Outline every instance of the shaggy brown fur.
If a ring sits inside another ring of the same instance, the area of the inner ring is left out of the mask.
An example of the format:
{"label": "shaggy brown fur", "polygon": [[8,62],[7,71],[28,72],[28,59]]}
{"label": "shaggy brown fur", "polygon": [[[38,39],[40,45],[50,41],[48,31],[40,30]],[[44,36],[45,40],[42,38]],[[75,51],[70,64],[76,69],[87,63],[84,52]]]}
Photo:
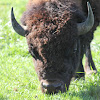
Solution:
{"label": "shaggy brown fur", "polygon": [[[28,27],[29,34],[26,35],[27,42],[29,47],[29,51],[33,57],[34,62],[35,64],[35,68],[38,75],[39,79],[42,85],[42,80],[58,80],[63,83],[63,89],[61,89],[62,92],[66,91],[65,85],[65,83],[67,87],[69,87],[70,81],[78,67],[80,62],[81,69],[83,72],[82,63],[83,54],[86,53],[86,48],[84,51],[84,46],[86,46],[86,44],[90,45],[90,43],[93,37],[93,34],[91,36],[91,32],[93,33],[94,29],[95,29],[98,24],[96,21],[94,28],[89,32],[88,36],[86,35],[85,35],[78,37],[77,32],[77,24],[78,22],[82,22],[86,19],[87,13],[86,0],[83,1],[79,0],[33,0],[29,0],[28,6],[21,19],[22,24]],[[99,17],[95,17],[95,21],[100,19],[99,18]],[[96,15],[97,13],[94,9],[94,14]],[[93,0],[90,0],[90,3],[93,4],[92,1]],[[80,55],[80,47],[81,49],[81,55]],[[42,87],[42,91],[45,92],[43,88]],[[50,93],[53,91],[47,91]],[[81,40],[81,46],[80,44],[79,40],[80,42]],[[85,4],[82,6],[80,5]],[[81,59],[80,60],[80,56],[81,56]],[[83,12],[82,10],[83,8]]]}

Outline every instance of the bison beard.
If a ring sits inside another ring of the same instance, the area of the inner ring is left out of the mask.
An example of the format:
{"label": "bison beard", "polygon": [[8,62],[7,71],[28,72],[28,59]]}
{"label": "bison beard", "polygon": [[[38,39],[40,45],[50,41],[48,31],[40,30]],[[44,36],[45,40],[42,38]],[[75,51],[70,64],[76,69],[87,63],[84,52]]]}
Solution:
{"label": "bison beard", "polygon": [[[45,1],[35,5],[34,3],[28,3],[30,4],[27,9],[28,10],[23,13],[23,15],[21,19],[22,25],[19,25],[16,20],[13,13],[13,8],[11,14],[12,25],[16,32],[21,35],[26,37],[28,46],[30,54],[32,55],[35,66],[35,69],[39,78],[41,84],[41,88],[44,93],[58,93],[59,91],[64,92],[68,90],[71,79],[80,65],[81,60],[82,56],[83,53],[81,49],[83,49],[82,46],[83,46],[81,36],[79,35],[82,35],[88,32],[92,27],[94,23],[94,19],[91,7],[88,2],[88,18],[86,19],[83,12],[77,7],[75,3],[71,2],[70,0],[66,0],[66,2],[59,1],[55,0],[43,0]],[[21,27],[24,26],[25,28]]]}

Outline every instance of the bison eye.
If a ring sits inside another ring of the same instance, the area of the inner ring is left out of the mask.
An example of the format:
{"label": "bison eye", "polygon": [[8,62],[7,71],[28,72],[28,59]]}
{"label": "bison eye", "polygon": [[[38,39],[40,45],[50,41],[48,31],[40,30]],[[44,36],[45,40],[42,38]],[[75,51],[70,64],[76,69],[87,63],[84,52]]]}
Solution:
{"label": "bison eye", "polygon": [[43,63],[43,60],[41,56],[39,54],[36,47],[33,46],[33,44],[30,44],[29,47],[29,52],[34,59],[37,60],[38,59],[42,61]]}
{"label": "bison eye", "polygon": [[30,44],[29,47],[29,52],[32,56],[33,57],[36,59],[38,59],[39,54],[38,53],[36,49],[37,48],[34,48],[33,44]]}
{"label": "bison eye", "polygon": [[36,59],[38,59],[38,55],[39,56],[37,51],[34,49],[33,49],[29,50],[29,51],[33,58],[34,57]]}

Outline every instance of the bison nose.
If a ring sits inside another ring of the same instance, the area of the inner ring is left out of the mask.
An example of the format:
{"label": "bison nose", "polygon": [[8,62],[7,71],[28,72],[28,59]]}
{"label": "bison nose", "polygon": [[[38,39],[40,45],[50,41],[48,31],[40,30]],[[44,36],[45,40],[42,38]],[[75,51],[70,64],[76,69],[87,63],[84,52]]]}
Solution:
{"label": "bison nose", "polygon": [[62,84],[61,83],[53,82],[51,83],[47,82],[43,82],[42,84],[42,88],[44,93],[59,93],[57,92],[61,91]]}

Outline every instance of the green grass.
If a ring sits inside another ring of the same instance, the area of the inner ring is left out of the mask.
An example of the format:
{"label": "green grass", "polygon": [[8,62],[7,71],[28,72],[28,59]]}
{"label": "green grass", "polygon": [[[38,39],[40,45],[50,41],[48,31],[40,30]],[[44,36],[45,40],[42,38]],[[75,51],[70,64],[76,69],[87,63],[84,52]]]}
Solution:
{"label": "green grass", "polygon": [[98,72],[96,75],[86,76],[86,79],[84,80],[82,79],[78,80],[74,80],[72,81],[68,92],[64,93],[59,93],[54,95],[50,95],[42,94],[41,90],[40,89],[38,78],[34,69],[32,58],[28,52],[28,48],[27,46],[26,39],[16,34],[12,28],[10,20],[10,11],[11,7],[14,7],[14,11],[18,22],[22,14],[25,9],[25,6],[28,0],[0,0],[0,100],[100,100],[100,56],[100,27],[98,27],[95,33],[95,37],[91,45],[92,49],[92,53],[94,61],[98,70]]}

